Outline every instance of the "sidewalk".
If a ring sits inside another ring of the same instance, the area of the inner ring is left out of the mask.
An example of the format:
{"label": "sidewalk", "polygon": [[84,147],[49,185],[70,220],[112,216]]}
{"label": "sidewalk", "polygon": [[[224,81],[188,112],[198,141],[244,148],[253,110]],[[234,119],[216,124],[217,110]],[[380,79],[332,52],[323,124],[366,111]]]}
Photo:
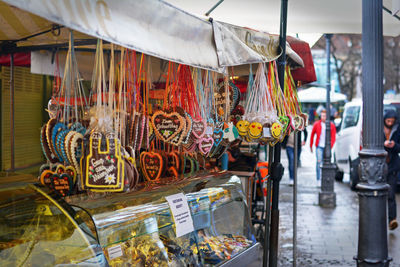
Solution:
{"label": "sidewalk", "polygon": [[[335,182],[334,188],[336,195],[337,206],[332,209],[318,207],[318,193],[320,189],[317,186],[315,170],[315,154],[311,153],[308,147],[303,147],[301,158],[302,167],[298,168],[297,241],[297,266],[305,267],[312,266],[335,266],[339,267],[356,266],[356,261],[352,258],[357,255],[358,235],[358,195],[350,189],[346,175],[343,183]],[[289,186],[286,151],[282,149],[282,163],[285,167],[285,173],[281,183],[279,209],[280,207],[279,257],[279,266],[292,266],[293,254],[292,240],[293,236],[293,186]],[[394,259],[389,266],[400,267],[400,227],[394,231],[388,231],[388,240],[389,256]],[[398,214],[400,214],[400,197],[397,195],[397,202]]]}

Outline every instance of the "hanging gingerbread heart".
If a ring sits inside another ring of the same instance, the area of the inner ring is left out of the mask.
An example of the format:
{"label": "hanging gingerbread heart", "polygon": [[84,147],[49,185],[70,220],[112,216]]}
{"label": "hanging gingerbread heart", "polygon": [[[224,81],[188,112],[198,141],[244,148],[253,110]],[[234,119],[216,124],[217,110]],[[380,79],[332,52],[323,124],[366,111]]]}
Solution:
{"label": "hanging gingerbread heart", "polygon": [[43,153],[48,161],[52,163],[56,163],[57,161],[57,160],[52,152],[46,137],[46,131],[47,125],[44,125],[41,129],[40,141]]}
{"label": "hanging gingerbread heart", "polygon": [[46,170],[42,172],[40,176],[40,180],[41,184],[46,186],[51,187],[51,178],[50,180],[51,176],[55,173],[54,172],[50,170]]}
{"label": "hanging gingerbread heart", "polygon": [[160,110],[154,113],[151,119],[152,126],[154,131],[156,135],[161,141],[168,142],[184,130],[186,126],[186,122],[184,118],[180,114],[176,112],[172,112],[168,113]]}
{"label": "hanging gingerbread heart", "polygon": [[214,142],[214,139],[211,137],[207,137],[209,138],[202,138],[198,144],[199,150],[203,155],[207,155],[210,151],[213,146]]}
{"label": "hanging gingerbread heart", "polygon": [[279,116],[279,118],[278,119],[282,126],[282,136],[286,135],[286,132],[290,122],[290,119],[286,116]]}
{"label": "hanging gingerbread heart", "polygon": [[205,121],[201,117],[199,118],[193,119],[192,128],[192,133],[195,138],[198,139],[202,138],[205,134],[206,129],[207,125]]}
{"label": "hanging gingerbread heart", "polygon": [[152,152],[142,152],[140,156],[141,165],[143,173],[147,181],[153,182],[159,180],[163,172],[164,164],[162,156],[158,153]]}
{"label": "hanging gingerbread heart", "polygon": [[73,185],[73,181],[72,177],[68,174],[66,173],[64,173],[60,175],[58,174],[53,174],[50,178],[52,186],[53,189],[57,192],[63,196],[67,196],[71,194],[72,193]]}
{"label": "hanging gingerbread heart", "polygon": [[214,145],[215,147],[219,146],[219,145],[223,139],[223,134],[224,136],[223,130],[220,128],[214,128],[213,134],[212,136],[214,140]]}
{"label": "hanging gingerbread heart", "polygon": [[189,141],[193,128],[193,121],[191,115],[187,113],[185,113],[186,123],[186,130],[185,137],[184,137],[182,142],[183,144],[187,144]]}
{"label": "hanging gingerbread heart", "polygon": [[304,122],[304,128],[308,126],[309,122],[308,118],[309,118],[308,114],[304,113],[302,113],[299,115],[303,118]]}
{"label": "hanging gingerbread heart", "polygon": [[293,121],[294,127],[296,130],[300,130],[300,132],[303,128],[304,121],[303,118],[298,115],[296,115],[293,117]]}
{"label": "hanging gingerbread heart", "polygon": [[46,137],[47,143],[52,153],[56,159],[57,162],[59,160],[56,158],[56,154],[52,141],[52,135],[53,129],[57,122],[56,119],[51,119],[47,122],[46,127]]}
{"label": "hanging gingerbread heart", "polygon": [[178,171],[180,168],[180,158],[177,152],[172,152],[167,154],[168,160],[167,166],[168,168],[168,174],[173,177],[178,178],[178,174],[177,176]]}
{"label": "hanging gingerbread heart", "polygon": [[[197,147],[197,143],[194,140],[190,139],[187,144],[183,144],[183,149],[184,147],[185,152],[190,153],[194,152],[195,151]],[[198,140],[200,140],[199,138]]]}

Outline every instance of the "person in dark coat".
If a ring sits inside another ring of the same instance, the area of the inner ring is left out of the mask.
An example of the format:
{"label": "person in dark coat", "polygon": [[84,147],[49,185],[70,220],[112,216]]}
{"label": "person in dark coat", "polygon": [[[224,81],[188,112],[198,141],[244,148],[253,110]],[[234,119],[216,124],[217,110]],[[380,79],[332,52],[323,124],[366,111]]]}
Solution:
{"label": "person in dark coat", "polygon": [[[289,179],[290,177],[289,184],[291,185],[293,184],[294,174],[294,133],[293,131],[290,135],[285,137],[282,143],[282,148],[286,149],[287,157],[288,157],[289,169]],[[297,160],[298,166],[300,166],[300,163],[301,147],[305,145],[307,138],[308,134],[306,128],[302,131],[297,133],[298,155]],[[302,141],[302,135],[304,135],[304,139]]]}
{"label": "person in dark coat", "polygon": [[384,134],[385,136],[384,147],[387,152],[387,156],[386,161],[388,165],[387,183],[390,185],[388,197],[388,209],[389,229],[392,230],[396,229],[398,226],[396,210],[396,201],[395,196],[397,184],[397,175],[400,170],[400,159],[398,153],[400,153],[400,136],[399,125],[397,119],[397,113],[393,110],[387,110],[384,115]]}

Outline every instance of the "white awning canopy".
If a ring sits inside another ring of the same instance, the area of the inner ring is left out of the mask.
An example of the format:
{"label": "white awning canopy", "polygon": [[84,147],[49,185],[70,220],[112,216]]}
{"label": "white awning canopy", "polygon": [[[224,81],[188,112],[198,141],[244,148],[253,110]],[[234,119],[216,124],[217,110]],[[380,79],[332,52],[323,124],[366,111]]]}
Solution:
{"label": "white awning canopy", "polygon": [[[214,70],[220,72],[224,72],[224,67],[273,60],[279,57],[278,50],[278,36],[272,36],[268,34],[223,23],[215,22],[213,31],[213,24],[206,19],[188,13],[160,0],[103,0],[99,1],[95,0],[78,1],[72,0],[55,1],[51,0],[1,0],[0,5],[0,40],[9,41],[20,40],[18,46],[61,43],[68,40],[68,29],[62,28],[59,34],[57,30],[23,40],[19,39],[51,29],[53,23],[59,24],[79,32],[75,38],[76,40],[98,38],[159,58],[196,67]],[[303,66],[301,58],[291,50],[289,45],[287,52],[294,65]]]}
{"label": "white awning canopy", "polygon": [[[299,90],[298,93],[299,101],[303,103],[325,103],[326,101],[326,95],[327,97],[326,89],[322,87],[312,87],[303,90]],[[338,93],[331,91],[330,94],[330,100],[332,103],[342,101],[346,101],[346,95],[339,93]]]}
{"label": "white awning canopy", "polygon": [[[361,33],[362,27],[362,0],[288,0],[287,32],[291,34],[300,33]],[[278,33],[280,24],[280,14],[281,0],[254,0],[250,1],[236,0],[226,0],[212,12],[210,16],[217,20],[272,33]],[[188,0],[166,0],[169,2],[185,10],[194,14],[202,15],[215,5],[216,0],[204,0],[200,1]],[[400,21],[387,12],[383,10],[383,34],[389,36],[398,36],[400,33]],[[383,6],[396,12],[399,0],[383,0]]]}

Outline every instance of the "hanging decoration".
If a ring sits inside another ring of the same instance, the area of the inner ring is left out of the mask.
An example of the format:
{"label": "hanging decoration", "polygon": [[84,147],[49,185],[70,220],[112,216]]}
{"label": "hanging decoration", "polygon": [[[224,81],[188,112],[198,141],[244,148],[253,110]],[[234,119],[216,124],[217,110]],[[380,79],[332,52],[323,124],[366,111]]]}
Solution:
{"label": "hanging decoration", "polygon": [[[307,115],[302,113],[290,67],[286,67],[285,84],[282,91],[279,85],[276,62],[260,63],[254,76],[250,65],[246,99],[241,99],[240,89],[235,84],[233,68],[223,76],[211,71],[192,68],[188,66],[169,62],[161,75],[163,82],[153,83],[151,57],[110,44],[105,51],[102,41],[98,41],[89,97],[86,97],[79,74],[73,46],[73,37],[72,33],[64,72],[62,78],[56,69],[52,97],[47,107],[50,119],[41,129],[40,139],[43,153],[48,163],[41,167],[39,179],[42,184],[65,196],[84,191],[103,193],[108,192],[130,192],[147,185],[159,185],[169,183],[195,176],[208,165],[212,158],[219,158],[231,145],[239,140],[274,145],[293,131],[301,131],[306,127]],[[157,103],[153,99],[157,90]]]}

